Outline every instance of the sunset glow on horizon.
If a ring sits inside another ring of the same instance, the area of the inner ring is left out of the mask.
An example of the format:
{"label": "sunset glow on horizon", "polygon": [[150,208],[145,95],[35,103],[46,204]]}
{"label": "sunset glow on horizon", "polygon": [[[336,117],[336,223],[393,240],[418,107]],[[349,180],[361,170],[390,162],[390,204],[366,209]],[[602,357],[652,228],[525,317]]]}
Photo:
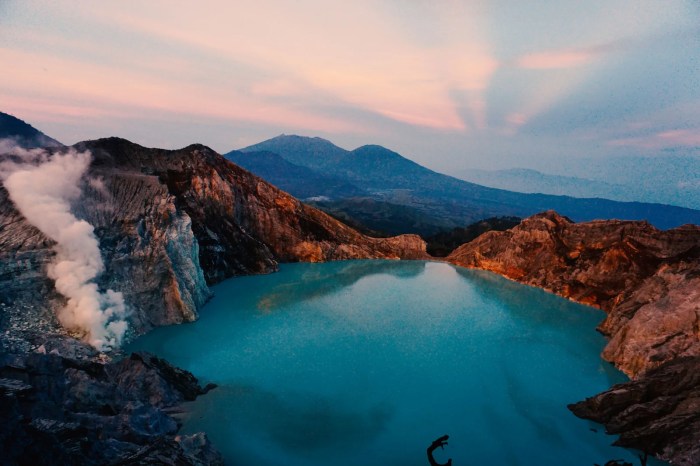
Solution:
{"label": "sunset glow on horizon", "polygon": [[666,149],[697,155],[700,141],[700,3],[688,1],[507,2],[494,0],[445,2],[369,0],[333,5],[318,0],[243,2],[205,1],[199,3],[156,1],[53,2],[7,0],[0,3],[0,59],[5,65],[0,77],[0,111],[13,114],[68,145],[86,139],[116,135],[144,145],[175,148],[199,141],[223,152],[284,133],[324,137],[348,148],[377,142],[442,172],[492,161],[494,166],[523,165],[549,157],[652,155]]}

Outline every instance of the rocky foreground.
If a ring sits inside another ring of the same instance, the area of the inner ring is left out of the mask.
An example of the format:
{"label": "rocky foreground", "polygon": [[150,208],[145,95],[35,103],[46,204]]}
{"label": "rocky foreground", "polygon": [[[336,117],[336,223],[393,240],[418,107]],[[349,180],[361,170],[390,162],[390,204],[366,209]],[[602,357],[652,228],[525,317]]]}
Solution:
{"label": "rocky foreground", "polygon": [[35,353],[17,353],[6,347],[0,354],[0,412],[3,416],[0,431],[0,459],[3,465],[63,465],[224,464],[220,454],[211,446],[205,434],[177,435],[180,425],[173,415],[183,401],[191,401],[212,387],[202,388],[192,374],[173,367],[165,361],[147,353],[135,353],[117,362],[101,363],[94,349],[71,338],[61,337],[48,338],[36,335],[36,339],[44,342]]}
{"label": "rocky foreground", "polygon": [[568,406],[578,416],[604,424],[609,433],[621,435],[614,444],[652,453],[660,457],[672,460],[673,464],[692,466],[700,464],[700,382],[700,357],[676,359],[648,372],[645,376],[631,382],[613,386],[610,390],[578,403]]}
{"label": "rocky foreground", "polygon": [[618,444],[637,448],[681,465],[700,465],[700,380],[697,376],[700,357],[700,227],[689,225],[662,232],[645,222],[597,221],[577,224],[551,211],[524,220],[519,226],[504,232],[489,232],[455,250],[446,260],[461,266],[489,270],[519,282],[543,288],[558,295],[603,309],[608,314],[598,329],[611,339],[603,352],[603,357],[635,380],[571,407],[576,414],[605,424],[609,432],[622,434]]}

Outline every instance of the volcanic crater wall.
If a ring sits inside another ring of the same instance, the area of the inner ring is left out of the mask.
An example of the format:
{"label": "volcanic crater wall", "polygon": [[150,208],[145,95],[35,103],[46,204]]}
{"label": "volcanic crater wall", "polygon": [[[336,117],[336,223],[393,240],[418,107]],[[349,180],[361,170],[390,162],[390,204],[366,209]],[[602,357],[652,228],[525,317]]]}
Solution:
{"label": "volcanic crater wall", "polygon": [[[383,239],[369,238],[323,213],[306,205],[225,159],[205,146],[197,145],[174,151],[144,148],[117,137],[77,144],[74,149],[92,153],[92,162],[82,186],[82,197],[72,205],[73,214],[94,226],[106,270],[97,278],[100,288],[121,291],[131,311],[129,323],[133,332],[140,334],[155,326],[195,320],[198,311],[211,295],[208,286],[232,276],[276,271],[278,262],[335,260],[361,258],[421,259],[427,257],[423,240],[413,234]],[[46,269],[54,254],[54,243],[26,221],[9,199],[7,190],[0,186],[0,285],[3,289],[0,305],[9,310],[0,322],[3,328],[43,323],[48,331],[59,327],[51,311],[64,303],[46,276]]]}

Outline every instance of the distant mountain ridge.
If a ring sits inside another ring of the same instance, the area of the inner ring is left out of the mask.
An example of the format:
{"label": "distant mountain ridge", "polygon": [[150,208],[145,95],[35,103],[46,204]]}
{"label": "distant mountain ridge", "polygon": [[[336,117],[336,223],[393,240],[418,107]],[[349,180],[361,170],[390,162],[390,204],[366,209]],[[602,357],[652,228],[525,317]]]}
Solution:
{"label": "distant mountain ridge", "polygon": [[[324,175],[342,179],[366,192],[377,201],[414,208],[428,216],[443,219],[446,228],[461,227],[489,217],[511,216],[524,217],[553,208],[576,221],[585,221],[597,219],[647,220],[659,228],[665,229],[688,223],[700,224],[700,211],[674,206],[637,202],[621,202],[598,198],[577,198],[544,194],[526,194],[483,186],[435,172],[405,158],[395,152],[377,145],[366,145],[350,151],[341,148],[324,139],[282,135],[228,154],[236,153],[239,161],[242,153],[254,158],[256,152],[272,152],[291,163]],[[273,175],[274,170],[256,163],[252,159],[244,166],[265,179]],[[293,196],[297,194],[299,181],[288,184],[286,188]],[[328,196],[337,202],[348,198],[337,193],[336,197]],[[372,224],[367,227],[377,229]]]}
{"label": "distant mountain ridge", "polygon": [[579,197],[598,197],[621,201],[638,201],[667,204],[696,209],[700,209],[700,157],[688,156],[660,156],[655,158],[630,156],[603,160],[595,159],[573,160],[565,172],[569,175],[555,174],[561,170],[552,166],[552,173],[526,168],[515,168],[500,170],[467,169],[455,172],[455,176],[463,180],[495,188],[513,190],[528,193],[538,193]]}
{"label": "distant mountain ridge", "polygon": [[48,136],[22,120],[6,113],[0,112],[0,139],[10,139],[19,146],[28,149],[43,147],[59,147],[63,145],[56,140]]}
{"label": "distant mountain ridge", "polygon": [[508,189],[526,193],[537,193],[559,195],[567,195],[575,197],[599,197],[620,200],[614,197],[616,189],[618,193],[623,187],[622,185],[615,185],[601,181],[573,176],[554,175],[527,168],[509,168],[511,169],[493,170],[473,169],[461,170],[455,173],[458,178],[471,182],[499,189]]}

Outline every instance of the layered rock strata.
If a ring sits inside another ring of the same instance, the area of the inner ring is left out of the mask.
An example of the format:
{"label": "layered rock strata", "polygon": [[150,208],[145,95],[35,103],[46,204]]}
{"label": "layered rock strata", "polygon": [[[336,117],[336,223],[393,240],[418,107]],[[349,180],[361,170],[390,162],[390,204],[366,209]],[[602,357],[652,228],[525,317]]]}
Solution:
{"label": "layered rock strata", "polygon": [[700,465],[700,357],[689,357],[674,360],[647,372],[644,377],[628,383],[616,385],[609,390],[586,400],[568,406],[577,416],[605,424],[609,433],[621,435],[615,444],[621,446],[648,452],[664,458],[671,459],[674,465],[693,466]]}

